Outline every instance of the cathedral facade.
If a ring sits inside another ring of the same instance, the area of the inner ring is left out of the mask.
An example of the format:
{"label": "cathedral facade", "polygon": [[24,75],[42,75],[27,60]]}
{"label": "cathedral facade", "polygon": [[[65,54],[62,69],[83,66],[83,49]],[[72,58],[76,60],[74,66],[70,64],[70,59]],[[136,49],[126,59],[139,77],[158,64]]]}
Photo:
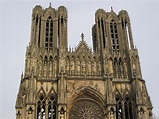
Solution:
{"label": "cathedral facade", "polygon": [[92,28],[93,51],[88,45],[84,39],[84,33],[81,34],[81,40],[75,49],[68,48],[67,29],[67,20],[68,22],[67,9],[63,6],[61,6],[57,9],[50,7],[43,9],[39,4],[33,8],[32,15],[32,19],[30,43],[26,50],[25,71],[21,76],[20,86],[16,102],[16,119],[152,119],[152,105],[146,87],[145,82],[142,77],[139,58],[138,51],[134,46],[131,29],[131,25],[128,13],[124,10],[121,10],[117,15],[111,8],[111,12],[107,12],[102,9],[98,9],[95,14],[95,23]]}

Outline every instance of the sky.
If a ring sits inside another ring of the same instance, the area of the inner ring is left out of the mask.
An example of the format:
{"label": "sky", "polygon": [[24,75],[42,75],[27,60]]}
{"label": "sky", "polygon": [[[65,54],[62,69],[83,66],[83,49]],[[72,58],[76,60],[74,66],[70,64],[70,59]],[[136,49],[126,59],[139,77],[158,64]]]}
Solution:
{"label": "sky", "polygon": [[114,11],[117,13],[123,9],[128,11],[131,22],[132,32],[135,46],[136,46],[139,52],[141,67],[143,78],[146,82],[146,86],[152,102],[153,106],[153,114],[159,117],[159,79],[158,75],[159,71],[159,38],[157,37],[159,34],[159,0],[95,0],[18,0],[0,0],[0,119],[15,119],[15,107],[16,97],[19,89],[20,77],[21,73],[24,71],[25,57],[26,48],[28,45],[30,40],[31,18],[32,10],[35,5],[40,5],[44,8],[48,7],[50,2],[51,2],[52,7],[57,8],[60,6],[65,6],[68,11],[68,42],[70,47],[75,47],[81,39],[80,34],[84,33],[85,37],[85,41],[92,47],[92,38],[91,29],[95,21],[95,13],[97,9],[101,8],[106,11],[110,11],[112,5]]}

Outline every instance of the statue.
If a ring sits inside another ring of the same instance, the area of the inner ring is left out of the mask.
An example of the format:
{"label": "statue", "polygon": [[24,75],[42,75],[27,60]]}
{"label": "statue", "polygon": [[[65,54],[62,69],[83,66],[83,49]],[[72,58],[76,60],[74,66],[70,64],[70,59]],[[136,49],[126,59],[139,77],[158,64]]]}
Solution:
{"label": "statue", "polygon": [[98,69],[100,75],[101,73],[101,65],[99,61],[98,65]]}
{"label": "statue", "polygon": [[80,63],[81,62],[77,61],[77,73],[80,73]]}
{"label": "statue", "polygon": [[74,61],[71,61],[71,73],[74,73]]}
{"label": "statue", "polygon": [[26,97],[25,93],[22,97],[22,105],[24,106],[26,101]]}
{"label": "statue", "polygon": [[127,65],[125,60],[124,63],[124,77],[127,78]]}
{"label": "statue", "polygon": [[91,74],[91,64],[89,60],[88,63],[88,73]]}
{"label": "statue", "polygon": [[60,114],[60,119],[64,119],[64,114]]}
{"label": "statue", "polygon": [[112,110],[110,113],[110,119],[114,119],[114,112]]}
{"label": "statue", "polygon": [[82,65],[82,73],[85,73],[86,71],[85,67],[86,68],[85,66],[85,62],[83,60]]}
{"label": "statue", "polygon": [[109,62],[109,73],[112,74],[113,74],[113,69],[112,60],[110,58],[108,62]]}

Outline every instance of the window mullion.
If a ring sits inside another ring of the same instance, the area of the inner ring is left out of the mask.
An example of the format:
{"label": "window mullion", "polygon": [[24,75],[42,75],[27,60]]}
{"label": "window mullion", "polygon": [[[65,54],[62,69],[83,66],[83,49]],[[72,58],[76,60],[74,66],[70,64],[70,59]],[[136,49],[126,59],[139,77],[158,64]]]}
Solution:
{"label": "window mullion", "polygon": [[130,109],[129,111],[130,107],[129,101],[128,100],[127,105],[128,115],[128,119],[130,119]]}

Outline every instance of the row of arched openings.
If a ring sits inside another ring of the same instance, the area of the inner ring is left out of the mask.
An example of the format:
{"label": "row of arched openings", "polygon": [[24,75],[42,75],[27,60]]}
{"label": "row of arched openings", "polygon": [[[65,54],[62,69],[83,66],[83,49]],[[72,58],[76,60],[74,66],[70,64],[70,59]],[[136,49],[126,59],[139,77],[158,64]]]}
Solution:
{"label": "row of arched openings", "polygon": [[127,63],[125,58],[124,60],[121,58],[117,58],[115,57],[113,61],[114,77],[118,78],[116,77],[122,77],[120,78],[124,77],[127,78],[128,74],[127,67]]}
{"label": "row of arched openings", "polygon": [[77,74],[75,75],[85,74],[92,75],[101,74],[101,69],[102,71],[101,64],[100,58],[97,58],[97,60],[94,56],[92,59],[89,57],[84,57],[80,58],[78,55],[75,59],[75,57],[67,57],[66,62],[66,70],[67,74]]}

